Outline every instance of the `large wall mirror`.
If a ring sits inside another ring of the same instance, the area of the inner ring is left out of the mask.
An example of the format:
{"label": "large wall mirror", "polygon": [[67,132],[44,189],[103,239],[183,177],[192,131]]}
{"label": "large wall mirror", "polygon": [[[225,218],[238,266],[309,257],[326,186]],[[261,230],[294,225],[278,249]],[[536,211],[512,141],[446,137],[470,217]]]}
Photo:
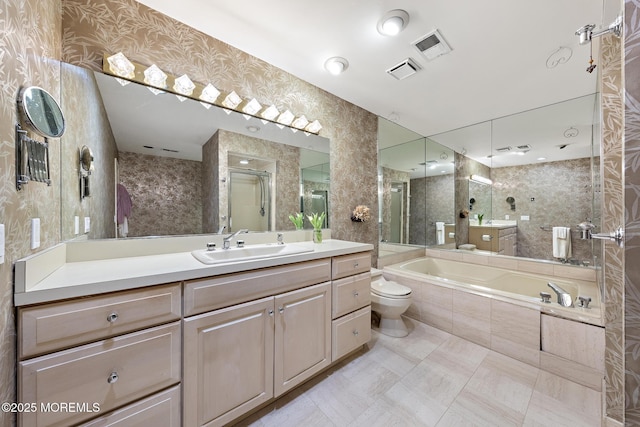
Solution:
{"label": "large wall mirror", "polygon": [[[497,254],[586,265],[598,264],[594,240],[582,239],[581,225],[593,224],[597,233],[601,227],[600,148],[600,103],[598,93],[581,97],[428,137],[422,140],[453,150],[455,159],[455,194],[439,190],[439,201],[430,200],[411,210],[412,222],[417,212],[430,212],[434,203],[455,205],[453,235],[447,228],[446,216],[443,248],[472,250],[489,255]],[[553,227],[565,227],[570,230],[571,250],[566,256],[559,256],[554,250]],[[409,145],[380,149],[381,167],[394,149],[403,154],[407,159],[428,158],[409,149]],[[426,240],[415,244],[436,247],[441,243]],[[411,169],[405,166],[397,170],[408,174]],[[387,216],[382,205],[382,219]],[[450,236],[454,237],[452,244],[447,240]],[[432,221],[424,228],[429,231]],[[387,122],[381,119],[382,127]]]}
{"label": "large wall mirror", "polygon": [[428,138],[423,137],[388,120],[379,117],[378,130],[378,173],[380,225],[379,258],[393,259],[399,255],[427,246],[452,246],[455,234],[454,174],[455,158],[454,151]]}
{"label": "large wall mirror", "polygon": [[[598,93],[589,95],[501,118],[466,128],[432,136],[435,140],[458,151],[456,206],[457,210],[469,209],[467,219],[459,218],[456,237],[457,246],[468,243],[487,253],[592,265],[595,261],[593,240],[582,239],[580,224],[591,223],[599,230],[601,225],[600,214],[601,193],[600,184],[600,103]],[[569,228],[571,249],[562,255],[554,251],[553,227]]]}
{"label": "large wall mirror", "polygon": [[[113,77],[67,64],[62,64],[61,104],[64,111],[69,116],[68,131],[63,138],[61,158],[64,164],[61,180],[62,218],[62,236],[64,241],[84,234],[91,238],[137,237],[228,232],[243,228],[253,231],[270,231],[295,229],[287,217],[294,212],[329,211],[329,139],[274,124],[168,93],[164,93],[136,83],[127,83]],[[89,197],[81,198],[79,172],[81,146],[90,147],[94,158]]]}

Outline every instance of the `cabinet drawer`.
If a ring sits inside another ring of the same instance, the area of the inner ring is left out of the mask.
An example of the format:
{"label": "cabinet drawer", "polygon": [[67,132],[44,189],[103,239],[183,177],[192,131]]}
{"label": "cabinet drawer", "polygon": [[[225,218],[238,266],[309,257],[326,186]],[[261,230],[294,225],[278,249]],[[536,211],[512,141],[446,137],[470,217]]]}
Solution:
{"label": "cabinet drawer", "polygon": [[82,427],[112,427],[162,426],[171,427],[179,427],[181,423],[180,407],[181,409],[180,386],[175,386],[167,390],[156,394],[136,402],[130,405],[93,420],[85,424],[81,424]]}
{"label": "cabinet drawer", "polygon": [[332,361],[335,361],[369,341],[371,337],[371,308],[368,306],[357,311],[337,319],[332,322]]}
{"label": "cabinet drawer", "polygon": [[332,318],[336,318],[360,308],[370,304],[370,296],[371,276],[370,272],[367,272],[333,281],[332,299],[333,297],[332,312]]}
{"label": "cabinet drawer", "polygon": [[104,413],[178,383],[181,375],[181,336],[180,321],[174,323],[124,335],[20,362],[18,366],[18,402],[36,402],[40,405],[50,405],[54,410],[58,404],[72,402],[76,405],[86,405],[87,410],[73,412],[67,411],[38,411],[34,413],[22,413],[18,415],[20,426],[66,426],[87,420],[97,414],[89,410],[99,404],[99,412]]}
{"label": "cabinet drawer", "polygon": [[348,276],[371,271],[371,256],[370,252],[363,252],[354,254],[335,257],[332,260],[332,278],[334,280]]}
{"label": "cabinet drawer", "polygon": [[35,355],[58,350],[76,345],[98,340],[171,321],[181,318],[181,288],[179,283],[92,297],[20,309],[18,313],[18,324],[19,332],[18,352],[20,360]]}
{"label": "cabinet drawer", "polygon": [[331,260],[328,258],[276,267],[256,270],[197,280],[188,281],[185,285],[185,301],[184,306],[185,316],[189,316],[263,297],[269,296],[299,288],[329,281],[331,273]]}

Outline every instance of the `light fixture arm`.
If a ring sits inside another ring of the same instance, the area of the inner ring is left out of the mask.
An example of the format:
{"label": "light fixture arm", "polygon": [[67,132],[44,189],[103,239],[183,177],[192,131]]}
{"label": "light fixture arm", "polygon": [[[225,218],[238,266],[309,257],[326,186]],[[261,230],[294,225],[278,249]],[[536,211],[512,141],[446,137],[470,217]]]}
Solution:
{"label": "light fixture arm", "polygon": [[623,19],[622,15],[618,15],[615,21],[610,24],[607,28],[594,32],[595,26],[594,24],[588,24],[582,27],[574,33],[579,36],[579,44],[583,45],[589,43],[594,37],[598,37],[608,33],[612,33],[618,37],[621,37],[622,33],[623,23]]}

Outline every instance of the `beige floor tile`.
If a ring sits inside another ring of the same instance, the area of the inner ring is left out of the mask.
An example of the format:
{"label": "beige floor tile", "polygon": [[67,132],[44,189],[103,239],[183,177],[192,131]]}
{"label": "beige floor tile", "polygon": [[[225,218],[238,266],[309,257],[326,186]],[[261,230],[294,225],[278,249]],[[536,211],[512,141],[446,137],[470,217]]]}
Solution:
{"label": "beige floor tile", "polygon": [[234,425],[236,426],[259,427],[297,427],[301,426],[310,427],[329,427],[334,425],[324,412],[308,397],[301,393],[294,392],[287,395],[280,399],[274,404],[270,405],[246,419]]}
{"label": "beige floor tile", "polygon": [[524,420],[528,405],[531,398],[538,374],[538,369],[495,352],[490,352],[478,368],[452,406],[464,408],[468,412],[473,413],[482,419],[506,425],[520,425]]}
{"label": "beige floor tile", "polygon": [[533,393],[525,421],[525,426],[548,425],[573,427],[577,425],[584,426],[600,426],[602,404],[601,399],[601,393],[546,372],[541,371]]}
{"label": "beige floor tile", "polygon": [[409,318],[402,317],[407,325],[410,332],[408,336],[399,338],[395,337],[391,337],[378,333],[378,340],[386,347],[400,355],[415,363],[419,363],[451,336],[448,333]]}

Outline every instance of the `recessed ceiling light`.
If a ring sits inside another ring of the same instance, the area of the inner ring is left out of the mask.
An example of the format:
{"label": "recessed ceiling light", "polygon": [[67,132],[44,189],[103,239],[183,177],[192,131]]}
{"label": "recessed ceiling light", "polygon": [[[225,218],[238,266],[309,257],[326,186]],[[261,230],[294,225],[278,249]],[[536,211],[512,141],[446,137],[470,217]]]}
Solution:
{"label": "recessed ceiling light", "polygon": [[332,57],[327,60],[324,65],[326,70],[330,73],[334,75],[339,75],[347,69],[349,65],[348,61],[344,58],[340,57]]}
{"label": "recessed ceiling light", "polygon": [[388,36],[394,36],[400,33],[407,25],[409,21],[409,16],[407,12],[399,9],[395,9],[388,12],[378,21],[377,28],[378,32],[383,35]]}
{"label": "recessed ceiling light", "polygon": [[260,129],[260,127],[254,125],[250,125],[245,128],[250,132],[254,133],[259,131]]}

